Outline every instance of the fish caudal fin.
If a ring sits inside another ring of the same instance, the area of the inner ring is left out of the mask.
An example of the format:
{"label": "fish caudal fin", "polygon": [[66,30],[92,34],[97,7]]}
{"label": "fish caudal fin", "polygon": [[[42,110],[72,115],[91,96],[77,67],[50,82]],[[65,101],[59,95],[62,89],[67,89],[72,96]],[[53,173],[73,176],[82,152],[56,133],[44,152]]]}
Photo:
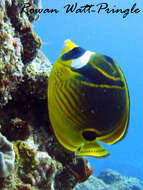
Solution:
{"label": "fish caudal fin", "polygon": [[96,141],[92,143],[87,143],[83,145],[79,151],[78,151],[76,155],[79,156],[92,156],[98,158],[103,158],[108,156],[109,154],[109,152],[105,149]]}

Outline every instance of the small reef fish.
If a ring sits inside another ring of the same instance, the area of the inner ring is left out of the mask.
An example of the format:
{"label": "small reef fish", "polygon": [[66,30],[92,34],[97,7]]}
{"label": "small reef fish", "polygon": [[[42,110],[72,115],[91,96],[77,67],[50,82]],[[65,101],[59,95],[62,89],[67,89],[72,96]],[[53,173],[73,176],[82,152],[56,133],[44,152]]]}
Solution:
{"label": "small reef fish", "polygon": [[59,57],[53,66],[48,83],[48,105],[49,115],[53,131],[59,143],[66,149],[73,152],[78,156],[91,156],[99,158],[105,157],[109,155],[108,151],[97,141],[100,141],[109,144],[114,144],[123,138],[127,132],[129,117],[129,94],[125,78],[121,70],[115,61],[111,58],[107,56],[88,51],[78,46],[69,40],[66,40],[62,51]]}

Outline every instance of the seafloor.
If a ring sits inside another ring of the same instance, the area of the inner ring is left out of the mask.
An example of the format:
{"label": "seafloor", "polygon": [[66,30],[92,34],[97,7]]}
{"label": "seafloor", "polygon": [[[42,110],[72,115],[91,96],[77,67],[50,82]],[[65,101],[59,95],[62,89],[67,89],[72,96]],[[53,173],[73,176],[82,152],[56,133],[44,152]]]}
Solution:
{"label": "seafloor", "polygon": [[0,0],[0,190],[73,190],[71,189],[80,190],[139,190],[143,189],[143,183],[137,179],[122,176],[117,172],[110,170],[103,171],[97,178],[92,175],[93,169],[85,158],[78,158],[73,154],[65,151],[56,141],[50,128],[50,122],[48,117],[47,102],[47,87],[49,74],[52,66],[41,50],[41,40],[35,33],[33,29],[32,23],[36,21],[39,16],[37,13],[21,12],[24,3],[30,3],[30,8],[41,8],[41,2],[37,0]]}

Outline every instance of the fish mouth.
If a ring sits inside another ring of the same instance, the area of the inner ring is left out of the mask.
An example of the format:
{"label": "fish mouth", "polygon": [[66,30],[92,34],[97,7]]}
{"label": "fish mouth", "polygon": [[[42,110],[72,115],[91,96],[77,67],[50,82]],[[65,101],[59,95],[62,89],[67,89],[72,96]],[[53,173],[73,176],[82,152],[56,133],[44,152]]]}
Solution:
{"label": "fish mouth", "polygon": [[62,136],[61,136],[56,130],[55,135],[59,142],[64,148],[69,150],[70,151],[74,152],[78,150],[79,148],[80,150],[80,146],[77,146],[72,144],[66,139]]}

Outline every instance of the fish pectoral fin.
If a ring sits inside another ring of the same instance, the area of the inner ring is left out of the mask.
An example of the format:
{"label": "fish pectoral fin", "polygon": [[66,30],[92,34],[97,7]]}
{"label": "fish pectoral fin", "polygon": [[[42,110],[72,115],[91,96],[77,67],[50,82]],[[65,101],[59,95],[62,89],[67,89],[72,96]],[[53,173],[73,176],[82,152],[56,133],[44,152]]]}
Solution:
{"label": "fish pectoral fin", "polygon": [[92,156],[98,158],[103,158],[108,156],[109,154],[109,152],[100,145],[101,144],[96,141],[92,142],[91,144],[91,142],[89,143],[85,143],[77,153],[76,155],[79,156]]}

